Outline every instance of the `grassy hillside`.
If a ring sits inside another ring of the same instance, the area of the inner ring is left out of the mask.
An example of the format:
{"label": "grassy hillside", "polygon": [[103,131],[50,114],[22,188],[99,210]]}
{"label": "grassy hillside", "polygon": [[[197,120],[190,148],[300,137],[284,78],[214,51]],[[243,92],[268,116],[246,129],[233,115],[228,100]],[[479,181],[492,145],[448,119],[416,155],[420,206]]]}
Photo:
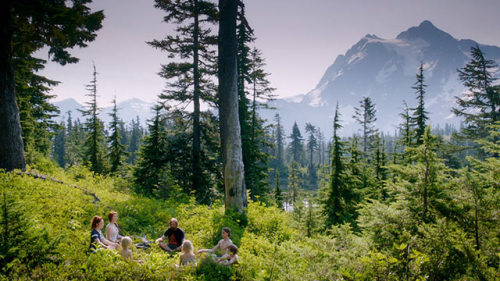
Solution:
{"label": "grassy hillside", "polygon": [[[367,230],[354,234],[349,225],[337,226],[308,239],[302,225],[297,224],[290,215],[273,206],[250,202],[247,217],[224,213],[222,202],[216,202],[210,206],[196,204],[193,198],[181,197],[163,201],[138,196],[132,193],[127,179],[97,176],[81,167],[64,171],[48,161],[39,161],[38,166],[30,167],[31,171],[46,175],[65,182],[61,183],[25,175],[0,173],[1,203],[1,280],[262,280],[400,280],[407,276],[412,280],[423,280],[437,263],[447,259],[435,261],[435,256],[442,254],[433,252],[440,247],[451,247],[453,251],[441,251],[447,255],[456,255],[455,259],[469,258],[474,255],[465,236],[461,237],[453,228],[452,224],[437,222],[442,228],[424,233],[442,232],[445,238],[432,236],[420,238],[420,245],[437,244],[429,249],[416,245],[410,249],[409,244],[414,242],[410,236],[399,235],[400,242],[383,248],[368,232],[378,221],[365,222]],[[117,211],[120,217],[118,221],[123,234],[133,236],[145,234],[151,241],[160,237],[167,227],[171,217],[176,217],[196,249],[213,247],[220,238],[221,226],[229,226],[232,230],[232,239],[240,248],[240,264],[233,267],[218,266],[199,256],[197,267],[178,267],[179,256],[164,253],[156,245],[147,250],[134,249],[134,258],[144,260],[144,264],[124,261],[116,251],[103,250],[91,255],[87,254],[90,236],[90,219],[95,215],[105,216],[111,210]],[[494,277],[496,273],[493,268],[482,268],[482,276]],[[471,257],[469,266],[475,266],[475,260]],[[379,238],[391,233],[379,233]],[[372,206],[374,212],[384,213]]]}

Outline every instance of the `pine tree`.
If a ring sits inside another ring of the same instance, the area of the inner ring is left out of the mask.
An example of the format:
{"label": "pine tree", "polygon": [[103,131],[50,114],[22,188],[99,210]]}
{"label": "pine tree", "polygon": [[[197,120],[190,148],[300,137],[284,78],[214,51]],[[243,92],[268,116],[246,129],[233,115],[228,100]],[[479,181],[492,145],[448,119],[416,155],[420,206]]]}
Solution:
{"label": "pine tree", "polygon": [[[16,80],[13,66],[14,56],[22,55],[23,58],[30,58],[32,54],[43,48],[48,46],[48,52],[52,60],[63,65],[67,63],[76,63],[78,59],[71,56],[67,50],[76,46],[85,47],[87,43],[95,39],[97,30],[101,29],[101,23],[104,17],[102,11],[91,13],[87,6],[91,1],[48,1],[36,0],[32,1],[4,0],[0,5],[0,61],[0,107],[0,142],[0,169],[12,170],[17,169],[25,169],[25,159],[18,105],[16,101]],[[14,50],[23,52],[17,55]]]}
{"label": "pine tree", "polygon": [[154,40],[148,43],[154,47],[167,52],[170,58],[178,58],[179,62],[171,62],[163,66],[159,75],[167,80],[167,86],[160,98],[167,101],[176,101],[186,104],[193,103],[193,109],[191,119],[193,123],[192,136],[192,161],[191,165],[192,173],[192,185],[198,199],[206,197],[209,187],[201,185],[201,174],[203,173],[201,165],[201,137],[202,125],[200,121],[200,105],[202,101],[215,104],[215,87],[212,81],[215,71],[214,63],[216,59],[214,48],[217,41],[210,28],[217,21],[217,9],[214,3],[204,0],[185,0],[171,1],[155,0],[155,7],[161,9],[168,14],[164,18],[164,22],[177,24],[174,35],[168,35],[164,40]]}
{"label": "pine tree", "polygon": [[127,155],[126,148],[121,142],[122,134],[120,131],[120,124],[123,123],[118,116],[118,111],[116,103],[116,96],[113,100],[113,110],[109,115],[111,116],[112,120],[109,125],[111,133],[108,138],[109,148],[108,156],[111,167],[110,168],[110,173],[116,173],[123,164]]}
{"label": "pine tree", "polygon": [[107,171],[107,164],[105,161],[105,154],[106,148],[104,134],[104,125],[98,116],[100,108],[97,105],[97,73],[95,65],[93,67],[93,78],[85,88],[90,92],[86,95],[91,98],[91,101],[86,103],[88,107],[87,110],[82,111],[83,116],[87,116],[85,127],[87,134],[84,145],[84,159],[85,163],[90,165],[89,167],[91,171],[102,174]]}
{"label": "pine tree", "polygon": [[453,112],[458,116],[465,117],[465,128],[462,129],[462,133],[467,137],[472,139],[485,138],[488,134],[487,125],[492,124],[500,120],[500,86],[493,86],[496,79],[494,75],[497,70],[498,66],[495,61],[486,59],[478,45],[471,48],[471,61],[464,67],[458,70],[460,80],[461,80],[468,91],[461,97],[456,97],[458,108],[453,108]]}
{"label": "pine tree", "polygon": [[425,104],[424,100],[425,96],[425,89],[427,86],[424,82],[423,65],[421,62],[419,69],[419,71],[416,76],[417,80],[412,88],[416,90],[418,106],[414,109],[413,115],[411,119],[415,127],[415,140],[416,145],[421,145],[423,142],[422,138],[424,134],[425,130],[427,126],[426,123],[428,119],[428,113],[425,109]]}
{"label": "pine tree", "polygon": [[355,108],[355,113],[353,117],[362,127],[361,132],[362,130],[362,136],[364,157],[367,158],[370,151],[370,146],[374,138],[377,131],[374,127],[374,123],[375,123],[377,119],[375,115],[376,111],[374,103],[371,101],[370,97],[364,97],[360,102],[360,106]]}

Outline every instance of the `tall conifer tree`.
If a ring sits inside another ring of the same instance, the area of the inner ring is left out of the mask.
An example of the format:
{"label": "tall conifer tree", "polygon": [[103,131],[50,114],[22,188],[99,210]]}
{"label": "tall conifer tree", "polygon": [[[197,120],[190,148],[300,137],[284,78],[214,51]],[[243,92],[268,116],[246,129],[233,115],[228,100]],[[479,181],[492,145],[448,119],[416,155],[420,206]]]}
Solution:
{"label": "tall conifer tree", "polygon": [[218,53],[219,102],[220,131],[224,174],[223,172],[225,191],[225,205],[226,209],[236,209],[240,212],[244,212],[248,204],[245,183],[240,124],[239,122],[237,82],[238,78],[237,63],[237,40],[236,33],[237,7],[238,1],[234,0],[219,0],[219,7],[220,13],[218,45],[219,55]]}
{"label": "tall conifer tree", "polygon": [[303,156],[304,153],[303,138],[296,122],[294,122],[291,135],[289,137],[291,140],[288,147],[288,150],[290,154],[291,160],[296,161],[294,162],[298,163],[302,164]]}
{"label": "tall conifer tree", "polygon": [[[31,1],[23,0],[5,0],[0,2],[0,62],[0,130],[3,134],[0,134],[0,168],[8,170],[17,169],[25,169],[24,147],[21,134],[21,128],[18,105],[16,101],[16,81],[12,58],[16,55],[20,55],[24,58],[30,58],[32,54],[41,49],[47,47],[52,60],[63,65],[67,63],[77,63],[78,59],[70,55],[67,49],[77,46],[82,47],[87,46],[87,42],[93,41],[104,17],[102,11],[92,13],[87,5],[91,2],[90,0],[82,1],[49,1],[35,0]],[[13,50],[22,50],[22,54],[15,54]]]}
{"label": "tall conifer tree", "polygon": [[108,137],[109,149],[108,156],[110,164],[110,172],[113,173],[117,172],[118,170],[123,164],[127,155],[126,147],[122,143],[122,135],[120,127],[120,124],[123,123],[118,116],[118,110],[115,97],[113,100],[113,107],[112,112],[108,115],[110,115],[112,119],[109,125],[109,128],[111,132],[110,136]]}
{"label": "tall conifer tree", "polygon": [[98,116],[100,108],[97,105],[97,73],[95,65],[93,65],[93,77],[89,84],[85,86],[89,93],[85,95],[92,99],[87,103],[87,109],[82,111],[83,115],[87,117],[85,124],[87,134],[84,145],[84,159],[85,163],[90,165],[90,170],[97,173],[106,173],[107,167],[105,160],[105,154],[106,148],[104,136],[104,125]]}
{"label": "tall conifer tree", "polygon": [[330,177],[327,194],[327,198],[323,202],[323,210],[326,216],[326,226],[329,227],[333,225],[345,222],[349,216],[346,207],[350,198],[345,198],[346,196],[345,189],[346,191],[345,172],[343,153],[344,145],[339,135],[339,131],[342,127],[340,123],[340,114],[337,103],[333,124],[333,138],[331,154],[331,160]]}
{"label": "tall conifer tree", "polygon": [[164,173],[166,173],[167,139],[165,128],[165,119],[161,112],[162,108],[161,104],[156,104],[154,108],[154,116],[149,125],[149,134],[144,138],[144,143],[140,148],[138,155],[137,164],[134,170],[134,180],[137,186],[139,192],[149,195],[153,195],[156,193]]}
{"label": "tall conifer tree", "polygon": [[370,97],[364,97],[360,102],[359,107],[355,107],[355,113],[353,117],[362,127],[361,132],[362,130],[362,137],[364,157],[368,157],[369,150],[372,142],[373,142],[375,135],[377,131],[374,126],[374,124],[377,119],[375,115],[376,111],[375,106]]}
{"label": "tall conifer tree", "polygon": [[495,79],[494,74],[498,67],[495,61],[486,59],[478,45],[471,48],[471,59],[469,63],[458,71],[460,79],[468,90],[463,97],[456,97],[458,105],[458,107],[453,109],[454,113],[459,116],[465,117],[465,121],[466,127],[462,129],[462,133],[469,138],[485,138],[488,134],[487,126],[500,120],[500,86],[494,86]]}
{"label": "tall conifer tree", "polygon": [[426,123],[428,119],[428,113],[425,109],[425,88],[428,86],[424,82],[423,65],[421,62],[416,78],[417,80],[412,88],[416,90],[417,97],[417,101],[418,105],[414,110],[412,118],[412,121],[415,127],[415,136],[416,144],[419,145],[423,143],[422,137],[423,137],[425,130],[427,126]]}
{"label": "tall conifer tree", "polygon": [[204,0],[183,0],[173,1],[155,0],[155,7],[164,10],[167,14],[164,18],[164,22],[177,24],[174,35],[168,35],[164,40],[154,40],[148,43],[154,47],[166,51],[170,58],[177,58],[179,62],[171,62],[166,65],[162,65],[160,75],[167,80],[167,86],[160,98],[164,100],[181,102],[187,105],[192,103],[193,107],[191,118],[193,126],[192,149],[192,185],[198,199],[205,198],[209,188],[208,186],[202,186],[201,139],[200,105],[202,101],[215,104],[215,87],[211,79],[215,73],[214,63],[216,59],[214,46],[218,43],[210,28],[217,22],[217,9],[214,3]]}

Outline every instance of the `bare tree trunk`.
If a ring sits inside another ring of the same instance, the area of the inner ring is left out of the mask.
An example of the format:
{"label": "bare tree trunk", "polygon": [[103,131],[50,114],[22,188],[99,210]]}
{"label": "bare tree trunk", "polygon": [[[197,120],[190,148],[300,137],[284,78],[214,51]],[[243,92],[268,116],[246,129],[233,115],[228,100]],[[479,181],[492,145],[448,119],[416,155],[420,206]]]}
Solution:
{"label": "bare tree trunk", "polygon": [[201,141],[200,108],[200,84],[199,61],[199,18],[198,1],[194,0],[194,7],[195,11],[193,39],[193,73],[194,85],[193,102],[194,106],[193,115],[193,141],[192,154],[193,188],[196,192],[198,199],[205,198],[208,190],[201,190],[201,185],[200,178],[202,175],[200,161]]}
{"label": "bare tree trunk", "polygon": [[8,171],[15,169],[25,170],[26,166],[25,160],[24,149],[21,133],[21,128],[19,110],[16,100],[15,89],[15,81],[14,72],[12,64],[12,54],[13,42],[12,25],[10,13],[11,8],[8,1],[4,1],[0,6],[0,98],[0,169],[4,169]]}
{"label": "bare tree trunk", "polygon": [[219,70],[219,111],[221,131],[221,140],[224,171],[225,197],[225,205],[226,209],[235,208],[242,212],[248,205],[244,177],[244,169],[242,153],[241,136],[241,132],[239,120],[237,84],[237,51],[236,28],[237,6],[239,0],[219,0],[220,21],[219,22],[219,40],[218,44],[219,52],[218,62]]}

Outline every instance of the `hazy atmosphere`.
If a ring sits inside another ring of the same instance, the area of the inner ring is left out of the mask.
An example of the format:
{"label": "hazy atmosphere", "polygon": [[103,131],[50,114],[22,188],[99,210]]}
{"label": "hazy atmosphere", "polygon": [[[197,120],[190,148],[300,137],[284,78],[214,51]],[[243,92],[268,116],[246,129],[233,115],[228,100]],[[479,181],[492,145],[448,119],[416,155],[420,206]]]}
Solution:
{"label": "hazy atmosphere", "polygon": [[[270,73],[270,81],[279,97],[287,97],[306,93],[314,88],[327,68],[339,54],[343,54],[365,34],[374,34],[385,39],[392,39],[401,32],[428,19],[436,26],[458,39],[472,39],[482,44],[500,45],[500,1],[492,0],[424,0],[420,1],[404,0],[354,1],[332,0],[251,0],[246,3],[248,17],[257,37],[256,46],[261,49],[267,64],[266,71]],[[98,95],[101,106],[108,106],[115,94],[119,102],[135,97],[153,102],[164,87],[164,81],[156,74],[160,69],[160,64],[168,61],[167,55],[149,46],[144,42],[162,38],[171,32],[171,26],[162,22],[163,12],[153,7],[153,1],[143,0],[99,0],[90,5],[95,10],[103,10],[106,17],[95,41],[84,49],[75,49],[72,53],[81,59],[79,63],[62,66],[50,62],[41,74],[63,83],[53,88],[52,92],[57,95],[56,101],[72,97],[81,103],[86,101],[84,85],[91,79],[92,62],[95,62],[99,76]],[[46,52],[42,50],[41,58],[46,58]]]}

